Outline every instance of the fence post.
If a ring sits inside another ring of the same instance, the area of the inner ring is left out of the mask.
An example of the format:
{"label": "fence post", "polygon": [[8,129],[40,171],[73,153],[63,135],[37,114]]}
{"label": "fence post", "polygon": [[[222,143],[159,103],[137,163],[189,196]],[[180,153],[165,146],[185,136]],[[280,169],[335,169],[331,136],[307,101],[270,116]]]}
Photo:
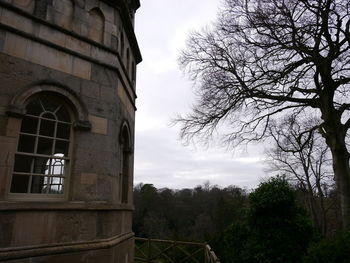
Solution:
{"label": "fence post", "polygon": [[147,262],[150,263],[151,261],[151,243],[150,243],[151,241],[148,237],[147,244]]}

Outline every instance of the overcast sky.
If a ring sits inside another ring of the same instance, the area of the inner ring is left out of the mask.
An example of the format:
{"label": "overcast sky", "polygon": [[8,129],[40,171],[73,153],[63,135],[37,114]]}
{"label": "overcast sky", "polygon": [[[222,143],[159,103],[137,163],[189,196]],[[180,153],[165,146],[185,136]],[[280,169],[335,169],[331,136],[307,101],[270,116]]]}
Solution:
{"label": "overcast sky", "polygon": [[247,150],[239,149],[233,153],[221,148],[213,147],[206,149],[200,146],[184,146],[179,139],[179,127],[170,126],[171,120],[178,114],[189,112],[194,100],[192,84],[179,68],[177,61],[180,52],[185,46],[186,40],[190,32],[210,24],[215,18],[221,0],[142,0],[140,9],[136,12],[136,33],[143,58],[143,62],[138,65],[137,82],[137,100],[136,127],[135,156],[135,176],[134,183],[151,183],[158,187],[165,187],[177,189],[194,187],[209,180],[211,184],[216,184],[223,187],[230,185],[236,185],[241,187],[254,188],[266,175],[263,171],[264,166],[262,160],[263,147],[255,146]]}

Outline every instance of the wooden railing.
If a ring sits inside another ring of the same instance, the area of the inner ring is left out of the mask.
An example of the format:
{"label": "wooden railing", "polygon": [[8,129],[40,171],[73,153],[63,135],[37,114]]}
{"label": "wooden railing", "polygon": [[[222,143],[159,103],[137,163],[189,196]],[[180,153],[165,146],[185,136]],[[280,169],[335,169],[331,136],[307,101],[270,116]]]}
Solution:
{"label": "wooden railing", "polygon": [[148,239],[135,237],[135,263],[147,262],[148,263],[220,263],[219,259],[218,259],[213,251],[208,244],[204,243],[184,242],[168,240]]}

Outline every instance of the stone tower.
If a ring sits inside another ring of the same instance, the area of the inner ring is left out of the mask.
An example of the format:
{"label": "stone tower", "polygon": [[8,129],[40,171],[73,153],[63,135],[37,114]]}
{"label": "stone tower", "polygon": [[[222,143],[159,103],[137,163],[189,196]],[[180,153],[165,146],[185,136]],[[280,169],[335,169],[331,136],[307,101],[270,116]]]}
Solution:
{"label": "stone tower", "polygon": [[135,88],[136,65],[142,60],[133,29],[135,11],[140,7],[139,0],[0,0],[0,261],[28,263],[43,262],[104,262],[132,263],[134,244],[131,223],[133,206],[132,201],[134,134],[135,102],[136,97]]}

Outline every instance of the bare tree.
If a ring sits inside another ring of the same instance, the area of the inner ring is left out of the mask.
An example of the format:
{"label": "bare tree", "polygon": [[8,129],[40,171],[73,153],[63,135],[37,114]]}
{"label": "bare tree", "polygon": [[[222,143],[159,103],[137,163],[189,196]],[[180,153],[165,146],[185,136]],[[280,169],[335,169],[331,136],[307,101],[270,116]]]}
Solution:
{"label": "bare tree", "polygon": [[348,102],[350,75],[350,2],[342,0],[226,0],[216,24],[212,28],[200,33],[193,33],[185,50],[180,57],[180,62],[197,84],[198,100],[190,114],[178,119],[182,123],[181,136],[186,139],[196,138],[208,139],[215,130],[223,125],[230,127],[230,132],[223,137],[233,145],[244,142],[257,141],[266,137],[268,128],[271,122],[286,114],[298,119],[300,115],[311,114],[320,120],[308,132],[318,130],[324,137],[332,155],[334,173],[341,201],[344,229],[350,229],[350,180],[349,153],[346,143],[346,138],[350,125],[349,111],[350,106]]}
{"label": "bare tree", "polygon": [[330,209],[335,207],[334,200],[328,196],[329,192],[334,189],[333,174],[331,166],[330,152],[322,137],[314,131],[310,133],[304,133],[308,128],[304,126],[309,126],[311,122],[301,123],[290,117],[286,117],[280,125],[270,125],[269,130],[274,143],[267,152],[269,169],[270,171],[279,172],[302,193],[302,199],[310,212],[315,226],[320,230],[323,235],[327,234],[327,230],[328,213]]}

